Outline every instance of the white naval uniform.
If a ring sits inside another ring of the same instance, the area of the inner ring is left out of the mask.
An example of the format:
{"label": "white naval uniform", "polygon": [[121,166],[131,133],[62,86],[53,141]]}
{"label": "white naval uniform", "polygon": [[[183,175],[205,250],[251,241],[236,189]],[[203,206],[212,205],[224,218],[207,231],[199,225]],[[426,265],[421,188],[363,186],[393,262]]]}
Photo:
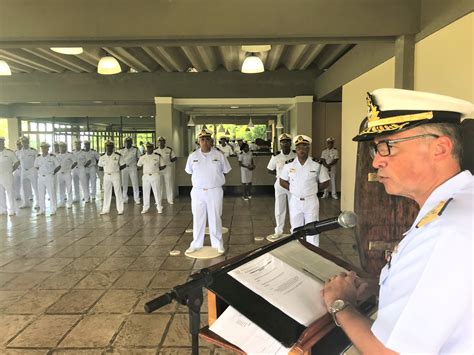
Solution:
{"label": "white naval uniform", "polygon": [[[16,200],[21,200],[21,193],[22,189],[21,180],[21,167],[18,167],[13,173],[13,180],[14,196]],[[20,156],[21,150],[16,150],[15,153],[17,160],[20,160]]]}
{"label": "white naval uniform", "polygon": [[[327,148],[322,151],[321,156],[322,159],[325,159],[326,163],[329,164],[333,162],[334,160],[339,159],[339,154],[337,149],[336,148],[332,148],[332,149]],[[332,194],[333,197],[337,197],[336,183],[337,165],[338,164],[335,164],[330,167],[329,176],[330,174],[330,190]],[[324,189],[324,195],[327,196],[328,194],[329,188],[325,188],[327,189]]]}
{"label": "white naval uniform", "polygon": [[[327,170],[323,165],[313,161],[310,156],[302,166],[297,157],[294,160],[288,163],[283,167],[280,178],[289,182],[289,187],[291,194],[289,206],[291,230],[311,222],[319,221],[319,201],[317,196],[318,190],[318,182],[322,183],[330,179]],[[306,241],[316,246],[319,246],[319,235],[306,236]]]}
{"label": "white naval uniform", "polygon": [[124,164],[124,163],[120,154],[114,151],[110,156],[105,153],[101,155],[97,166],[104,168],[104,198],[102,210],[102,213],[109,213],[112,195],[112,189],[113,187],[116,199],[116,207],[119,214],[122,214],[124,209],[122,195],[120,180],[120,166]]}
{"label": "white naval uniform", "polygon": [[50,202],[50,210],[51,214],[55,214],[57,205],[56,197],[56,193],[54,183],[54,170],[60,165],[57,157],[53,154],[49,154],[44,157],[41,153],[36,159],[34,165],[38,170],[38,203],[40,208],[39,213],[44,213],[46,209],[45,196],[47,191],[49,196]]}
{"label": "white naval uniform", "polygon": [[192,183],[193,187],[191,191],[193,220],[193,241],[189,247],[198,249],[203,247],[207,214],[211,243],[213,248],[223,249],[222,232],[222,219],[221,221],[223,198],[223,193],[222,186],[225,182],[225,176],[231,169],[230,165],[226,157],[216,149],[212,148],[210,152],[204,153],[199,149],[189,155],[185,169],[188,174],[192,174]]}
{"label": "white naval uniform", "polygon": [[227,158],[233,154],[233,148],[228,144],[225,145],[227,146],[223,146],[219,144],[219,145],[216,146],[216,150],[217,149],[223,153],[226,158]]}
{"label": "white naval uniform", "polygon": [[58,207],[63,207],[66,199],[66,205],[69,209],[71,207],[73,202],[72,187],[72,166],[75,162],[73,154],[70,152],[66,152],[64,153],[59,153],[57,156],[61,168],[56,175],[57,177],[57,182],[59,193],[59,200]]}
{"label": "white naval uniform", "polygon": [[[21,169],[21,173],[22,199],[22,206],[30,206],[30,198],[32,198],[32,189],[36,199],[38,200],[37,177],[37,169],[35,169],[34,164],[36,158],[38,154],[36,149],[30,147],[26,149],[24,147],[20,153],[20,157],[19,157]],[[38,202],[36,200],[36,205]]]}
{"label": "white naval uniform", "polygon": [[[246,166],[251,166],[252,164],[253,155],[251,151],[249,150],[246,154],[243,150],[239,153],[238,158],[239,162]],[[253,183],[252,182],[253,171],[245,167],[240,167],[241,175],[241,183],[245,184],[249,183]]]}
{"label": "white naval uniform", "polygon": [[135,203],[140,203],[139,190],[139,185],[137,167],[137,162],[140,156],[140,152],[138,148],[133,146],[130,148],[122,148],[119,152],[122,157],[122,164],[126,164],[125,168],[121,170],[122,184],[123,199],[126,203],[128,200],[128,182],[130,177],[131,182],[133,190],[133,194]]}
{"label": "white naval uniform", "polygon": [[166,168],[160,171],[159,186],[162,196],[164,196],[163,183],[163,178],[166,186],[166,192],[167,200],[169,204],[173,204],[174,200],[174,165],[171,159],[174,159],[176,156],[174,152],[171,147],[166,146],[162,149],[159,147],[153,151],[161,155],[164,165],[166,165]]}
{"label": "white naval uniform", "polygon": [[[77,162],[77,166],[73,169],[72,173],[74,186],[74,201],[79,202],[81,199],[80,189],[82,190],[82,193],[85,201],[88,202],[90,199],[89,188],[88,190],[86,175],[86,170],[85,165],[88,159],[87,153],[83,150],[78,151],[74,150],[72,153],[74,157],[75,162]],[[81,186],[79,190],[79,185]]]}
{"label": "white naval uniform", "polygon": [[96,151],[91,148],[89,151],[83,150],[87,155],[87,160],[91,160],[89,166],[85,168],[86,183],[89,189],[90,198],[95,200],[96,196],[97,170],[97,163],[101,155]]}
{"label": "white naval uniform", "polygon": [[13,184],[13,165],[18,162],[17,157],[13,151],[5,148],[0,153],[0,214],[5,214],[8,212],[9,215],[13,215],[16,211],[16,207]]}
{"label": "white naval uniform", "polygon": [[296,157],[295,151],[290,151],[286,156],[283,152],[279,152],[279,154],[272,156],[266,168],[273,171],[276,171],[276,181],[274,185],[275,195],[275,221],[276,219],[275,235],[282,235],[283,233],[287,208],[287,200],[289,204],[291,194],[289,191],[281,186],[279,180],[282,170],[286,162]]}
{"label": "white naval uniform", "polygon": [[159,180],[159,175],[160,167],[164,166],[161,156],[157,153],[150,154],[146,154],[141,156],[137,164],[138,167],[143,167],[142,183],[143,195],[143,211],[148,211],[150,207],[150,191],[152,189],[156,204],[159,214],[162,210],[162,196],[158,186]]}
{"label": "white naval uniform", "polygon": [[[464,171],[453,177],[434,190],[424,204],[411,228],[406,232],[391,260],[381,271],[378,315],[372,326],[372,333],[388,348],[402,354],[474,354],[473,323],[473,292],[474,278],[473,274],[474,244],[474,178],[469,171]],[[441,212],[435,213],[431,222],[421,225],[420,221],[426,222],[430,220],[424,218],[437,207],[443,207]],[[452,198],[447,205],[442,201],[447,201]]]}

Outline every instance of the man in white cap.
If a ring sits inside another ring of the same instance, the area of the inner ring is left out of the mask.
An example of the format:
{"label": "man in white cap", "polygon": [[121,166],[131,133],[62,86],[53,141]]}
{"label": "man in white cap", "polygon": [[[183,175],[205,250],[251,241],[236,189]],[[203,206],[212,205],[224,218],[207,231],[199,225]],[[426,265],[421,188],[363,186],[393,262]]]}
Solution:
{"label": "man in white cap", "polygon": [[50,214],[55,215],[57,206],[55,186],[54,185],[54,176],[61,168],[61,167],[57,158],[54,154],[49,153],[50,144],[46,142],[42,142],[40,146],[42,151],[36,159],[34,165],[37,170],[38,168],[38,201],[40,208],[37,215],[44,215],[46,210],[45,196],[47,190],[50,200]]}
{"label": "man in white cap", "polygon": [[[22,190],[21,179],[21,168],[18,168],[14,170],[13,175],[13,184],[15,199],[17,201],[21,201],[21,194]],[[18,160],[19,162],[20,160],[20,156],[22,148],[22,143],[21,138],[18,138],[16,142],[16,148],[15,154]]]}
{"label": "man in white cap", "polygon": [[474,354],[473,323],[473,267],[474,178],[469,170],[461,171],[460,163],[462,155],[461,132],[460,120],[473,112],[474,106],[469,102],[441,95],[398,89],[379,89],[368,95],[369,114],[361,131],[353,140],[370,142],[370,153],[373,159],[372,164],[377,170],[378,181],[383,184],[388,194],[407,197],[417,202],[421,209],[413,224],[387,260],[387,265],[381,270],[378,313],[374,323],[359,313],[355,307],[367,285],[352,272],[338,275],[328,280],[322,292],[324,300],[337,325],[341,327],[362,354]]}
{"label": "man in white cap", "polygon": [[163,178],[166,189],[166,195],[168,204],[174,204],[174,168],[173,164],[177,159],[177,158],[172,148],[166,145],[166,139],[162,136],[158,136],[158,142],[159,146],[155,150],[156,153],[160,154],[163,160],[163,164],[166,165],[166,168],[160,171],[159,186],[162,195],[162,197],[164,193],[163,184]]}
{"label": "man in white cap", "polygon": [[137,164],[139,168],[143,167],[142,185],[143,191],[143,209],[141,213],[144,214],[148,212],[150,207],[150,191],[152,189],[158,214],[163,212],[161,192],[158,187],[159,177],[159,171],[166,167],[163,163],[161,156],[157,153],[153,151],[154,147],[153,143],[147,142],[146,146],[147,150],[145,154],[141,156]]}
{"label": "man in white cap", "polygon": [[126,166],[120,153],[114,152],[114,143],[110,140],[106,142],[106,152],[100,156],[98,167],[104,171],[104,197],[101,215],[109,214],[112,196],[112,188],[113,188],[116,200],[116,207],[119,215],[123,214],[124,205],[123,204],[122,194],[120,180],[120,171],[126,167]]}
{"label": "man in white cap", "polygon": [[96,196],[96,192],[97,188],[96,189],[97,179],[97,163],[101,155],[95,150],[90,148],[90,141],[86,140],[84,143],[84,151],[87,155],[87,161],[90,161],[89,165],[85,169],[86,183],[88,187],[91,200],[95,200]]}
{"label": "man in white cap", "polygon": [[[330,188],[331,194],[333,199],[338,199],[336,187],[336,183],[337,167],[336,165],[339,159],[339,154],[338,150],[334,146],[334,138],[328,137],[326,141],[327,148],[322,151],[321,155],[321,159],[322,163],[327,169],[329,173],[330,177]],[[325,188],[322,198],[327,198],[329,195],[329,188]]]}
{"label": "man in white cap", "polygon": [[13,151],[5,147],[5,138],[0,136],[0,215],[7,214],[11,216],[15,215],[16,211],[16,206],[13,188],[13,172],[18,168],[20,163]]}
{"label": "man in white cap", "polygon": [[211,242],[212,247],[216,249],[222,255],[225,251],[222,239],[222,222],[223,186],[225,182],[225,176],[231,169],[230,165],[226,157],[216,149],[212,149],[211,142],[212,132],[207,129],[202,129],[198,136],[200,148],[189,155],[186,166],[185,171],[192,176],[191,204],[193,216],[193,240],[186,252],[191,253],[203,247],[205,233],[206,217],[207,216]]}
{"label": "man in white cap", "polygon": [[227,158],[232,155],[233,155],[233,148],[227,142],[227,138],[224,136],[223,136],[219,139],[219,143],[216,147],[216,149],[217,149],[223,153],[226,158]]}
{"label": "man in white cap", "polygon": [[[293,141],[296,148],[296,157],[288,162],[283,168],[280,177],[280,185],[291,192],[289,207],[290,215],[290,222],[292,231],[296,228],[304,225],[319,220],[319,201],[317,195],[318,191],[325,188],[329,183],[330,178],[326,168],[309,156],[310,145],[312,142],[311,138],[305,135],[296,135]],[[319,246],[319,235],[306,236],[306,241],[316,246]]]}
{"label": "man in white cap", "polygon": [[125,140],[125,147],[119,151],[122,157],[122,161],[126,166],[121,172],[122,181],[122,185],[123,199],[124,203],[128,203],[128,183],[130,178],[133,190],[133,195],[135,204],[139,205],[141,203],[139,195],[139,185],[137,167],[137,163],[140,156],[140,152],[138,148],[133,145],[133,141],[132,137],[127,137]]}
{"label": "man in white cap", "polygon": [[58,206],[59,208],[64,207],[64,203],[66,200],[66,207],[71,208],[73,203],[72,186],[72,171],[77,164],[72,153],[67,151],[67,144],[64,142],[59,142],[59,146],[60,152],[57,156],[57,158],[61,167],[57,174],[57,181],[59,192],[59,201]]}
{"label": "man in white cap", "polygon": [[72,153],[74,157],[74,160],[77,164],[73,170],[74,196],[75,194],[74,202],[79,202],[81,199],[81,195],[80,190],[82,190],[83,197],[85,202],[88,203],[90,200],[89,188],[88,188],[86,176],[86,168],[90,165],[90,160],[88,160],[88,155],[82,148],[82,142],[79,140],[75,140],[75,148]]}
{"label": "man in white cap", "polygon": [[[19,156],[21,171],[22,200],[22,203],[19,208],[25,208],[30,206],[30,202],[33,198],[32,193],[32,190],[36,199],[38,200],[37,180],[37,169],[34,168],[34,163],[36,158],[38,154],[37,150],[29,146],[29,137],[21,137],[22,144],[22,148]],[[38,207],[38,202],[36,201],[35,209]]]}
{"label": "man in white cap", "polygon": [[296,157],[295,151],[291,151],[292,139],[291,135],[283,132],[279,137],[281,151],[277,152],[270,160],[267,166],[267,171],[271,174],[276,176],[276,180],[274,185],[275,201],[275,215],[276,225],[274,233],[269,238],[273,240],[279,239],[283,234],[284,227],[287,209],[287,201],[289,204],[290,197],[291,195],[289,191],[281,186],[279,179],[283,168],[286,162],[288,162]]}

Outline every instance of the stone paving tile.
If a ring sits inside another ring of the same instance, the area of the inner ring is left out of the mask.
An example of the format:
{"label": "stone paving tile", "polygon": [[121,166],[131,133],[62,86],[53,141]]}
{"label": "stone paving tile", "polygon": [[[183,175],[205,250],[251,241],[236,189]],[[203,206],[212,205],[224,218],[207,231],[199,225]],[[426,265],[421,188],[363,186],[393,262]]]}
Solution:
{"label": "stone paving tile", "polygon": [[47,310],[47,314],[69,314],[84,313],[88,311],[96,302],[100,298],[104,292],[103,290],[72,290],[67,293]]}
{"label": "stone paving tile", "polygon": [[[175,314],[172,320],[172,322],[162,346],[189,346],[191,343],[191,337],[189,333],[189,323],[187,314]],[[207,314],[201,314],[201,326],[207,325]]]}
{"label": "stone paving tile", "polygon": [[[168,348],[162,348],[159,352],[160,355],[191,355],[193,350],[189,347],[170,347]],[[201,346],[199,348],[199,354],[202,355],[209,355],[212,353],[212,349]]]}
{"label": "stone paving tile", "polygon": [[145,315],[136,314],[129,317],[114,342],[114,347],[153,346],[157,346],[159,345],[164,334],[165,329],[171,317],[170,315],[161,314]]}
{"label": "stone paving tile", "polygon": [[17,301],[27,292],[26,290],[18,291],[0,290],[0,309],[2,309],[8,306]]}
{"label": "stone paving tile", "polygon": [[7,273],[1,272],[0,275],[0,288],[1,288],[11,280],[16,277],[21,275],[21,273]]}
{"label": "stone paving tile", "polygon": [[41,289],[67,289],[71,288],[89,273],[86,271],[81,271],[69,270],[65,270],[58,273],[54,274],[40,284],[39,287]]}
{"label": "stone paving tile", "polygon": [[71,264],[67,265],[65,269],[70,270],[84,270],[89,271],[94,269],[104,261],[105,261],[105,258],[80,258],[78,259],[74,259],[74,260]]}
{"label": "stone paving tile", "polygon": [[165,260],[161,266],[160,270],[191,270],[193,267],[195,260],[191,258],[184,256],[183,257],[179,256],[170,256]]}
{"label": "stone paving tile", "polygon": [[25,315],[0,315],[0,346],[4,345],[15,335],[28,325],[34,318],[33,316]]}
{"label": "stone paving tile", "polygon": [[78,289],[107,289],[119,278],[123,271],[92,271],[84,278],[73,288]]}
{"label": "stone paving tile", "polygon": [[43,313],[46,309],[60,298],[66,291],[60,290],[32,290],[27,293],[17,301],[12,303],[4,309],[4,313],[9,314],[39,314]]}
{"label": "stone paving tile", "polygon": [[190,273],[187,271],[166,271],[162,270],[157,272],[157,273],[149,287],[154,288],[171,288],[177,285],[182,284],[187,281],[188,277]]}
{"label": "stone paving tile", "polygon": [[61,270],[74,261],[74,259],[72,258],[57,258],[53,257],[55,258],[50,258],[46,260],[42,263],[34,267],[34,271],[39,271],[56,272]]}
{"label": "stone paving tile", "polygon": [[91,313],[112,313],[125,314],[131,311],[134,307],[144,292],[141,290],[129,290],[111,289],[105,293],[101,299],[96,304],[91,311]]}
{"label": "stone paving tile", "polygon": [[130,265],[128,269],[131,270],[138,270],[142,271],[153,270],[158,270],[166,258],[164,257],[152,257],[140,256]]}
{"label": "stone paving tile", "polygon": [[36,265],[37,265],[45,260],[46,259],[38,258],[20,258],[5,265],[1,267],[0,268],[0,272],[23,272],[27,271],[31,269]]}
{"label": "stone paving tile", "polygon": [[53,273],[49,272],[34,272],[28,271],[15,278],[7,283],[2,287],[4,289],[17,290],[26,289],[24,290],[30,289],[42,282],[44,280],[53,275]]}
{"label": "stone paving tile", "polygon": [[124,270],[128,268],[136,259],[136,257],[110,257],[103,262],[103,263],[98,266],[96,270],[101,271],[105,271]]}
{"label": "stone paving tile", "polygon": [[145,289],[148,285],[156,273],[155,271],[126,271],[120,278],[113,286],[113,288],[124,289]]}

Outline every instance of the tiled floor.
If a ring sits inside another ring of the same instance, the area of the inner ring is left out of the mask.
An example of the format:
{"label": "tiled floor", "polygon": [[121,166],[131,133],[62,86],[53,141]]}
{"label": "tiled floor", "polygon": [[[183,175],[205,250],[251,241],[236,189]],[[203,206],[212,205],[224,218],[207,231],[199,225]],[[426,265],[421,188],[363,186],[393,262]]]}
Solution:
{"label": "tiled floor", "polygon": [[[273,230],[273,196],[257,196],[248,202],[236,197],[225,197],[224,202],[223,225],[229,228],[229,233],[224,236],[226,256],[208,261],[198,261],[182,256],[168,256],[171,249],[186,250],[193,236],[184,231],[193,226],[189,198],[181,198],[173,206],[165,206],[164,214],[151,213],[140,215],[141,206],[127,204],[124,215],[119,216],[114,212],[106,216],[99,216],[100,201],[84,205],[75,204],[72,210],[59,209],[57,215],[52,217],[37,216],[30,210],[21,210],[20,216],[12,217],[0,216],[0,354],[157,354],[190,354],[190,338],[188,334],[187,308],[173,303],[152,314],[146,314],[143,309],[144,303],[186,281],[191,272],[255,248],[267,242],[254,242],[254,236],[268,236]],[[358,266],[359,261],[354,245],[353,230],[338,229],[321,235],[321,247]],[[338,215],[339,201],[327,199],[321,201],[320,215],[322,219]],[[202,354],[226,354],[223,350],[201,341]],[[207,321],[206,303],[203,308],[203,325]]]}

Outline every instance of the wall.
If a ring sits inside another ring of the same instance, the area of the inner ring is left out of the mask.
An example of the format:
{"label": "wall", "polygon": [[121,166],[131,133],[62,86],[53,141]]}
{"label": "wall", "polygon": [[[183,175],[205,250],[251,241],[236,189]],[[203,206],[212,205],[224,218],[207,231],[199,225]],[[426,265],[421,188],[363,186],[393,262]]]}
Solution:
{"label": "wall", "polygon": [[[415,46],[415,89],[453,96],[474,101],[474,64],[474,14],[471,13],[418,42]],[[369,71],[343,86],[342,121],[342,158],[344,162],[341,173],[342,177],[341,186],[342,193],[341,210],[353,210],[354,203],[355,169],[357,144],[350,139],[358,132],[359,124],[366,115],[365,92],[384,87],[394,87],[394,60],[393,58]]]}

